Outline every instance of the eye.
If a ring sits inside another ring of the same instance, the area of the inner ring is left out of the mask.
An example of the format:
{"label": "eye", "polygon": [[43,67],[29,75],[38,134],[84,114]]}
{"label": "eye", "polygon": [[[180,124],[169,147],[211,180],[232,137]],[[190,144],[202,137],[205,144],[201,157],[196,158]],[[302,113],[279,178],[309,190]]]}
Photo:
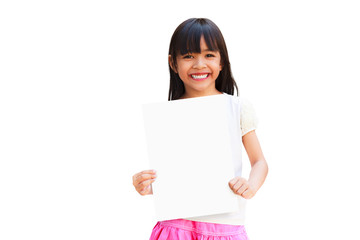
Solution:
{"label": "eye", "polygon": [[189,54],[186,54],[184,55],[183,56],[184,59],[189,59],[193,58],[193,56]]}
{"label": "eye", "polygon": [[215,57],[215,55],[213,54],[206,54],[206,57]]}

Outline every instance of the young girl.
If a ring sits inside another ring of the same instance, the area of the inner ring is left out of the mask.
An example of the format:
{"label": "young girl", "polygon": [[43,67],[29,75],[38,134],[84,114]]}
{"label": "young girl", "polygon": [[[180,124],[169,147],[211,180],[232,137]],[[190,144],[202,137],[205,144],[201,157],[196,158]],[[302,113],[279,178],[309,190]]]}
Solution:
{"label": "young girl", "polygon": [[[239,147],[243,143],[251,164],[251,171],[248,180],[241,177],[241,156],[238,152],[234,153],[235,159],[235,178],[229,180],[229,186],[235,194],[239,195],[240,211],[235,213],[220,214],[188,219],[178,219],[158,222],[153,230],[150,240],[160,239],[183,240],[200,239],[204,240],[223,239],[241,240],[248,239],[244,227],[244,199],[250,199],[255,195],[265,180],[268,170],[255,130],[257,123],[255,114],[251,104],[243,99],[233,95],[235,87],[238,93],[237,86],[232,76],[226,45],[219,28],[210,20],[202,18],[197,19],[193,18],[187,20],[178,26],[173,35],[170,43],[169,54],[170,86],[168,101],[173,100],[221,94],[228,95],[232,100],[234,106],[238,109],[238,121],[241,128],[239,132]],[[152,184],[156,178],[156,172],[152,170],[146,170],[133,175],[133,184],[136,190],[142,195],[152,194]]]}

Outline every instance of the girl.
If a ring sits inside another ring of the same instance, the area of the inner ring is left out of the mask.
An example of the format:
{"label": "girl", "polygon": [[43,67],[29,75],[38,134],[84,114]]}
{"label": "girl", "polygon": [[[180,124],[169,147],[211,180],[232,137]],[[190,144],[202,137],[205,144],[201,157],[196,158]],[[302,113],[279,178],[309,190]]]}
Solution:
{"label": "girl", "polygon": [[[236,213],[221,214],[187,219],[178,219],[158,222],[153,230],[150,240],[162,239],[170,239],[174,240],[183,239],[189,240],[194,239],[208,240],[213,239],[226,239],[239,240],[248,239],[244,227],[244,209],[243,200],[252,198],[262,185],[268,172],[268,168],[255,132],[257,121],[251,104],[234,95],[234,88],[238,91],[237,85],[232,76],[226,45],[219,28],[210,20],[202,18],[197,19],[193,18],[187,20],[178,26],[173,35],[170,43],[169,54],[170,86],[168,100],[173,100],[221,94],[225,94],[232,98],[233,104],[238,110],[238,116],[240,128],[239,133],[239,146],[243,143],[251,163],[251,171],[248,180],[241,177],[241,153],[233,153],[236,158],[235,171],[237,177],[229,180],[229,186],[235,194],[239,195],[240,211]],[[156,179],[156,172],[152,170],[146,170],[133,175],[133,184],[136,190],[142,195],[152,194],[152,184]]]}

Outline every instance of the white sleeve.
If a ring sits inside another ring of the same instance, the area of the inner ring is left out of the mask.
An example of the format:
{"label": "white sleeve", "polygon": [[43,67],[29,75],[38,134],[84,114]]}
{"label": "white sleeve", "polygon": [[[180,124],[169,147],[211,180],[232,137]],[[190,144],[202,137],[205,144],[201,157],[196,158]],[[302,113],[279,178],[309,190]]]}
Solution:
{"label": "white sleeve", "polygon": [[241,127],[242,135],[243,136],[249,132],[256,129],[258,125],[258,119],[256,113],[252,104],[247,99],[243,98],[241,98],[240,101],[240,123]]}

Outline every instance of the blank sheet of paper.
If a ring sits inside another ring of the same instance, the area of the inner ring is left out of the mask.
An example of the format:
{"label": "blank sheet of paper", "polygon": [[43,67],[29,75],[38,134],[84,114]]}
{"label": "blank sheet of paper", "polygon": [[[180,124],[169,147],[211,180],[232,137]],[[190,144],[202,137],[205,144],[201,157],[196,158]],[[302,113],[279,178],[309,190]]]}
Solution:
{"label": "blank sheet of paper", "polygon": [[229,118],[231,114],[231,103],[229,97],[225,95],[208,96],[160,103],[144,104],[143,109],[146,136],[148,148],[148,154],[151,168],[156,170],[158,177],[152,185],[156,212],[158,220],[185,218],[231,212],[238,210],[237,198],[227,184],[234,176],[234,167],[232,158],[230,129],[229,124]]}

